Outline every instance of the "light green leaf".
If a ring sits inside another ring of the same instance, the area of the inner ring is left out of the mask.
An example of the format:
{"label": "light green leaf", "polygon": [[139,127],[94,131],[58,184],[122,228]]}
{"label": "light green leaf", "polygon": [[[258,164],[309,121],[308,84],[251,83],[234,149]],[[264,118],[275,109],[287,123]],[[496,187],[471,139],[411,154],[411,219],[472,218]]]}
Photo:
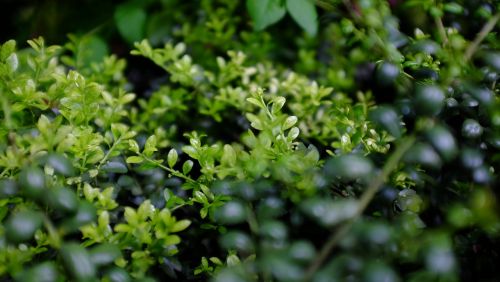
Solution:
{"label": "light green leaf", "polygon": [[191,221],[189,220],[180,220],[174,224],[170,230],[170,232],[175,233],[175,232],[179,232],[185,230],[191,223]]}
{"label": "light green leaf", "polygon": [[296,124],[298,119],[296,116],[289,116],[285,121],[283,124],[283,130],[289,129],[290,128]]}
{"label": "light green leaf", "polygon": [[168,235],[164,240],[164,244],[168,246],[171,245],[175,245],[180,243],[181,241],[180,237],[176,235]]}
{"label": "light green leaf", "polygon": [[143,162],[143,158],[139,156],[130,156],[132,157],[128,157],[126,160],[127,163],[135,164],[136,163],[141,163]]}
{"label": "light green leaf", "polygon": [[111,124],[111,131],[113,135],[113,138],[116,140],[128,131],[129,127],[127,125],[120,123],[115,123]]}
{"label": "light green leaf", "polygon": [[193,161],[189,160],[188,160],[186,161],[185,161],[182,167],[183,174],[186,175],[190,172],[193,166]]}
{"label": "light green leaf", "polygon": [[259,107],[262,107],[262,105],[260,101],[255,98],[251,97],[249,98],[247,98],[246,101],[255,105]]}
{"label": "light green leaf", "polygon": [[156,150],[157,152],[156,144],[157,146],[157,140],[155,135],[151,135],[146,141],[143,153],[147,156],[150,157]]}
{"label": "light green leaf", "polygon": [[19,65],[19,61],[17,55],[14,53],[12,53],[6,60],[7,65],[10,67],[10,71],[12,72],[16,71]]}
{"label": "light green leaf", "polygon": [[223,154],[221,159],[221,163],[233,166],[236,164],[236,153],[231,145],[227,144],[224,146]]}
{"label": "light green leaf", "polygon": [[171,149],[168,154],[167,158],[168,166],[172,168],[176,164],[178,157],[177,151],[175,149]]}
{"label": "light green leaf", "polygon": [[291,128],[288,134],[288,138],[291,140],[292,140],[296,139],[299,135],[300,131],[299,128],[295,127],[294,127],[292,128]]}
{"label": "light green leaf", "polygon": [[135,99],[136,95],[132,93],[128,93],[130,94],[127,94],[121,97],[119,101],[120,101],[121,104],[126,104],[131,102]]}
{"label": "light green leaf", "polygon": [[246,4],[250,15],[254,22],[254,30],[262,30],[271,25],[277,22],[282,19],[286,12],[285,7],[281,5],[281,0],[247,0]]}
{"label": "light green leaf", "polygon": [[134,140],[130,140],[128,141],[129,145],[129,150],[131,150],[133,152],[138,153],[139,151],[139,147],[138,143]]}
{"label": "light green leaf", "polygon": [[199,157],[198,152],[193,146],[187,145],[189,146],[186,146],[182,147],[182,151],[189,155],[192,158],[197,159]]}
{"label": "light green leaf", "polygon": [[281,109],[284,105],[287,99],[281,96],[277,96],[276,98],[275,96],[272,106],[272,113],[275,114],[279,111],[281,110]]}
{"label": "light green leaf", "polygon": [[290,14],[297,24],[303,28],[309,35],[315,36],[317,32],[318,27],[317,14],[316,9],[312,0],[287,0],[286,3],[287,9]]}

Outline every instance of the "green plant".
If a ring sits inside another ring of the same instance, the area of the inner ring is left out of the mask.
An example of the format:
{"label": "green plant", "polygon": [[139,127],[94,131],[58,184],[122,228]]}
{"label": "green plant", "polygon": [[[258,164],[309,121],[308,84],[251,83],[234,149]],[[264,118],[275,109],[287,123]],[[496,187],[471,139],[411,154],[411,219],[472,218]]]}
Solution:
{"label": "green plant", "polygon": [[[126,73],[126,59],[87,51],[100,44],[86,37],[71,36],[69,44],[49,47],[41,37],[28,42],[30,48],[17,50],[15,40],[0,44],[0,277],[9,281],[155,281],[163,279],[229,281],[399,281],[492,279],[500,229],[497,198],[499,152],[498,43],[495,29],[499,15],[482,13],[485,24],[471,39],[447,22],[461,19],[463,2],[408,1],[400,6],[431,16],[436,33],[423,26],[409,34],[400,29],[391,6],[386,1],[318,1],[328,15],[341,18],[311,32],[311,11],[298,20],[296,1],[267,1],[275,10],[258,11],[255,0],[246,2],[257,29],[266,28],[285,14],[284,6],[305,30],[318,36],[273,35],[274,48],[264,33],[250,32],[240,26],[240,18],[228,16],[242,7],[227,0],[221,9],[204,0],[198,9],[211,20],[204,26],[190,20],[181,24],[176,39],[160,45],[145,39],[134,44],[133,59],[149,61],[166,75],[145,93],[134,94]],[[129,0],[117,9],[114,19],[129,42],[142,37],[141,28],[129,29],[125,26],[144,19],[146,7]],[[297,46],[293,63],[276,55],[276,51],[293,41]],[[262,50],[245,42],[264,42]]]}

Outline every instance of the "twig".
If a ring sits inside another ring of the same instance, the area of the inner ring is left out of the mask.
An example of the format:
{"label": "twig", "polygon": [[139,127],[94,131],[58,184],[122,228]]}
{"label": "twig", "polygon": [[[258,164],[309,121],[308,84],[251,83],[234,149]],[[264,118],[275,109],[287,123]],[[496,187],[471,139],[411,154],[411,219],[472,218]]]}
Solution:
{"label": "twig", "polygon": [[358,207],[356,212],[352,218],[346,222],[330,236],[328,240],[321,250],[318,257],[310,264],[305,276],[305,281],[309,281],[315,273],[321,266],[328,257],[333,249],[338,243],[349,231],[355,222],[362,214],[374,197],[391,172],[395,169],[406,151],[412,146],[415,141],[415,136],[410,136],[403,140],[393,153],[392,153],[387,162],[384,166],[381,173],[377,175],[377,176],[362,195],[358,202]]}
{"label": "twig", "polygon": [[201,184],[199,182],[195,180],[190,177],[185,175],[178,171],[170,168],[148,157],[143,154],[139,154],[140,158],[141,157],[145,160],[151,163],[168,172],[174,176],[181,178],[189,182]]}
{"label": "twig", "polygon": [[499,20],[500,18],[500,13],[497,13],[485,24],[474,40],[468,47],[464,55],[466,61],[470,60],[474,53],[476,52],[479,45],[485,38],[493,29]]}
{"label": "twig", "polygon": [[121,135],[113,144],[107,152],[103,158],[98,164],[96,169],[99,170],[100,170],[101,166],[108,160],[111,154],[117,145],[121,143],[122,139]]}
{"label": "twig", "polygon": [[50,218],[46,215],[44,215],[43,220],[44,225],[47,231],[48,231],[50,245],[57,249],[60,247],[61,243],[61,238],[55,227]]}
{"label": "twig", "polygon": [[435,22],[437,26],[441,39],[443,45],[447,45],[448,43],[448,39],[444,25],[442,21],[441,17],[434,17]]}

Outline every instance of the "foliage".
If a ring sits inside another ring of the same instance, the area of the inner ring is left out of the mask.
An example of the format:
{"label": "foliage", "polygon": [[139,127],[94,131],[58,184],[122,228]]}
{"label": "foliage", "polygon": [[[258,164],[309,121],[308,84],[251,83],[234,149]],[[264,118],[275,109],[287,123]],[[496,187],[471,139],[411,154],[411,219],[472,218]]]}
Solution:
{"label": "foliage", "polygon": [[[497,84],[500,61],[496,25],[500,17],[488,0],[474,5],[464,1],[410,1],[397,5],[384,1],[316,1],[325,17],[335,19],[319,26],[316,8],[307,0],[249,1],[240,4],[235,1],[202,1],[199,6],[171,1],[126,1],[116,7],[113,20],[124,39],[135,43],[129,61],[144,60],[161,71],[161,77],[142,92],[135,93],[126,59],[106,54],[108,46],[98,35],[72,36],[65,46],[47,45],[42,37],[28,41],[30,47],[18,49],[14,39],[0,44],[0,277],[8,281],[160,281],[167,277],[181,281],[420,281],[495,280],[500,230],[497,171],[500,160],[500,103]],[[153,35],[144,33],[152,22],[163,23],[164,17],[168,27],[176,26],[177,32]],[[306,35],[275,31],[292,19],[306,31]],[[416,13],[432,20],[429,25],[405,22],[403,13]],[[461,26],[469,13],[482,20],[476,30]],[[166,7],[179,9],[166,18]],[[164,8],[146,15],[158,4]],[[198,11],[185,16],[186,8]],[[291,56],[279,54],[293,49]],[[252,18],[252,25],[241,24]]]}

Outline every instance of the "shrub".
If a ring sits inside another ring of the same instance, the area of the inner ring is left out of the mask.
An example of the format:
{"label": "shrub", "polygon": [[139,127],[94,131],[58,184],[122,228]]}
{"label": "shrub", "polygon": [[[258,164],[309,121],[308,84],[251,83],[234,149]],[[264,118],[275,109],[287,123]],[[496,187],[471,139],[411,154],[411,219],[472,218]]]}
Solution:
{"label": "shrub", "polygon": [[[262,50],[243,44],[250,38],[265,38],[266,34],[244,30],[234,22],[227,26],[232,35],[215,42],[215,49],[206,48],[207,37],[191,38],[187,33],[179,37],[185,41],[169,42],[158,48],[147,39],[136,43],[130,54],[149,61],[166,73],[142,95],[136,95],[126,73],[126,60],[113,55],[94,61],[80,51],[82,38],[75,36],[65,46],[46,46],[43,37],[28,41],[30,49],[17,50],[13,40],[0,44],[0,222],[0,277],[10,281],[156,281],[161,279],[231,281],[398,281],[494,279],[500,222],[498,217],[496,169],[500,160],[499,145],[498,53],[495,27],[500,15],[480,14],[487,22],[472,41],[456,28],[445,28],[443,22],[461,20],[467,5],[447,1],[435,7],[432,1],[408,1],[404,7],[430,15],[438,28],[436,34],[417,29],[412,37],[401,31],[390,5],[384,1],[365,1],[342,8],[335,1],[322,3],[325,15],[342,18],[318,29],[309,5],[304,19],[294,5],[300,1],[286,1],[288,14],[309,34],[319,33],[317,37],[296,37],[298,61],[291,64],[284,58],[266,59],[277,51],[268,40],[262,43]],[[261,14],[252,4],[267,1],[248,1],[248,8],[256,29],[262,29],[280,20],[286,8],[278,5],[280,17]],[[211,10],[215,16],[239,9],[237,3],[215,11],[207,2],[199,10]],[[277,35],[279,45],[285,47],[287,35]],[[197,33],[203,33],[203,25],[194,24]],[[321,52],[322,44],[331,46]]]}

